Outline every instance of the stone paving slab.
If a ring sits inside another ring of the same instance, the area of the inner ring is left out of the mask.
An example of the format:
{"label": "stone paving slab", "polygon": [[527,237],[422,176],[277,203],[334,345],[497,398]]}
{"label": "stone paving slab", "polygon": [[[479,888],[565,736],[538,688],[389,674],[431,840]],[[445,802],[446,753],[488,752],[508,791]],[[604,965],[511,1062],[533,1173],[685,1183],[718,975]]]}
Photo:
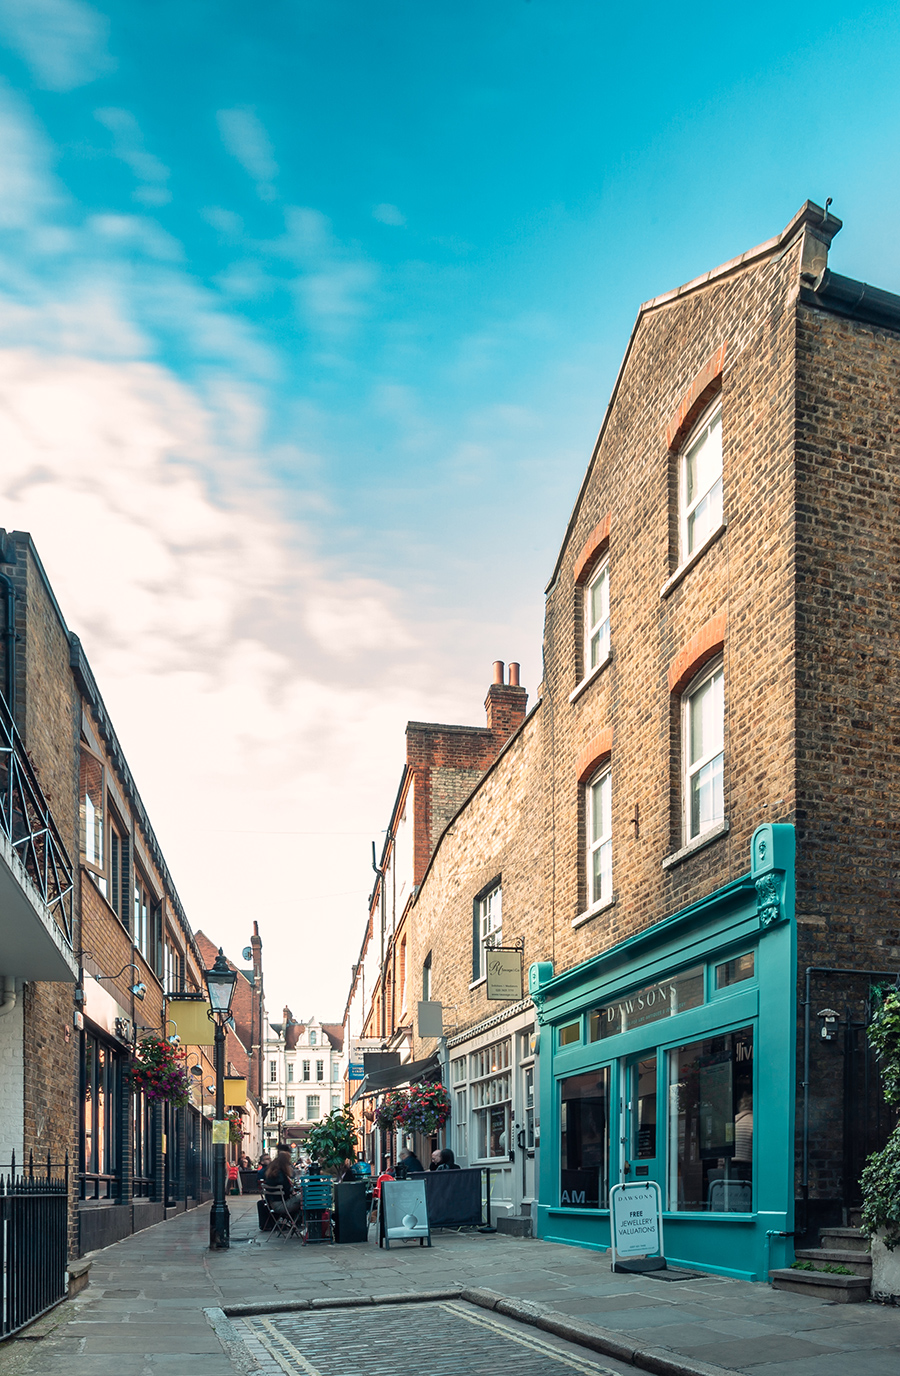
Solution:
{"label": "stone paving slab", "polygon": [[[395,1294],[479,1290],[497,1323],[524,1317],[560,1342],[574,1331],[606,1346],[593,1347],[589,1359],[625,1373],[631,1360],[660,1376],[722,1376],[723,1370],[755,1376],[846,1376],[852,1362],[852,1376],[900,1376],[900,1310],[869,1304],[834,1306],[810,1296],[774,1292],[767,1286],[712,1276],[665,1285],[646,1277],[613,1275],[606,1254],[497,1235],[436,1233],[432,1249],[393,1247],[388,1253],[371,1244],[304,1247],[256,1232],[254,1199],[231,1201],[233,1247],[224,1253],[208,1252],[208,1206],[161,1223],[94,1255],[90,1287],[54,1312],[60,1321],[38,1340],[13,1339],[0,1346],[0,1376],[194,1376],[250,1376],[232,1362],[207,1320],[205,1311],[224,1310],[243,1302],[326,1305],[373,1297],[377,1303]],[[457,1369],[453,1376],[474,1376],[474,1367]]]}

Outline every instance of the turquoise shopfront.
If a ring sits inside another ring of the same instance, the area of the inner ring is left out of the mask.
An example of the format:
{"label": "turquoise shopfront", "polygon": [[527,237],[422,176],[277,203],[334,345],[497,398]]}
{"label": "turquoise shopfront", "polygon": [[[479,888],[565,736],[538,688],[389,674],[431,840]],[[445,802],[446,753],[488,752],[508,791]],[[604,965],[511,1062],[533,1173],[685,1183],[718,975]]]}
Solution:
{"label": "turquoise shopfront", "polygon": [[794,828],[772,824],[759,827],[752,838],[750,873],[588,961],[555,976],[549,962],[530,966],[529,986],[540,1024],[541,1153],[537,1233],[544,1239],[601,1249],[610,1246],[609,1189],[615,1182],[654,1180],[663,1194],[666,1257],[671,1265],[693,1266],[744,1279],[766,1279],[768,1269],[792,1261],[796,997],[796,934],[794,910]]}

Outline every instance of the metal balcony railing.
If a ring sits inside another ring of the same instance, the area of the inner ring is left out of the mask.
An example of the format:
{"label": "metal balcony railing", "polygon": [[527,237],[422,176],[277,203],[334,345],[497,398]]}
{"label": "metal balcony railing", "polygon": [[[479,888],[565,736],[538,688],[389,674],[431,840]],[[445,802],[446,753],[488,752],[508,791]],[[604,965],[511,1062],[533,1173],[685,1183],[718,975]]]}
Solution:
{"label": "metal balcony railing", "polygon": [[4,698],[0,694],[0,829],[8,837],[28,876],[38,892],[48,912],[64,935],[69,946],[73,944],[73,916],[74,894],[73,867],[38,780]]}

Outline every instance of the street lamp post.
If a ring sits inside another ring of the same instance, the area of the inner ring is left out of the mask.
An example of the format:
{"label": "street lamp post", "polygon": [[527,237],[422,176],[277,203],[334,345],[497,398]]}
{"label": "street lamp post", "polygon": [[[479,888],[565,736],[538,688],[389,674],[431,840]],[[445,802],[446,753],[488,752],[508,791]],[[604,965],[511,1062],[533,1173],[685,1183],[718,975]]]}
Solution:
{"label": "street lamp post", "polygon": [[[220,947],[214,966],[204,972],[212,1015],[215,1022],[214,1055],[215,1077],[215,1119],[220,1122],[224,1120],[225,1028],[230,1016],[230,1009],[236,983],[236,973],[230,969]],[[230,1248],[230,1216],[225,1197],[226,1167],[225,1160],[225,1142],[218,1141],[213,1143],[213,1200],[210,1218],[210,1250],[223,1250]]]}

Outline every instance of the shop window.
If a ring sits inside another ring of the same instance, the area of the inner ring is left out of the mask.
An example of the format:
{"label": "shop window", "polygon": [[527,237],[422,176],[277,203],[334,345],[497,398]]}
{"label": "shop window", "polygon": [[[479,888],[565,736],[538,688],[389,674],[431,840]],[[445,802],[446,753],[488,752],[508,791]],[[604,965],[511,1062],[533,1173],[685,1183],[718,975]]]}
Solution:
{"label": "shop window", "polygon": [[468,1154],[468,1148],[467,1129],[468,1125],[467,1114],[467,1091],[463,1089],[456,1092],[455,1116],[456,1128],[456,1156],[466,1161]]}
{"label": "shop window", "polygon": [[755,970],[755,959],[754,952],[750,952],[715,966],[715,989],[721,989],[726,988],[737,983],[754,978]]}
{"label": "shop window", "polygon": [[580,1022],[577,1021],[561,1027],[558,1034],[559,1046],[563,1047],[575,1044],[580,1041]]}
{"label": "shop window", "polygon": [[588,909],[606,903],[612,898],[611,778],[611,770],[607,767],[586,785],[587,852],[586,865],[588,880]]}
{"label": "shop window", "polygon": [[561,1152],[560,1204],[565,1206],[596,1209],[607,1206],[609,1191],[610,1127],[610,1111],[609,1096],[610,1074],[609,1066],[561,1080]]}
{"label": "shop window", "polygon": [[722,523],[722,415],[720,406],[716,406],[712,412],[703,417],[683,448],[681,456],[681,561],[686,561]]}
{"label": "shop window", "polygon": [[466,1058],[462,1057],[451,1062],[451,1079],[452,1083],[459,1083],[466,1080]]}
{"label": "shop window", "polygon": [[535,1146],[535,1133],[534,1129],[535,1115],[535,1101],[534,1097],[535,1085],[535,1069],[533,1064],[523,1067],[523,1103],[525,1138],[525,1145],[529,1150],[533,1150]]}
{"label": "shop window", "polygon": [[610,636],[609,587],[609,562],[607,557],[601,564],[584,590],[585,632],[584,673],[588,674],[604,662],[609,654]]}
{"label": "shop window", "polygon": [[588,1020],[588,1040],[594,1042],[671,1016],[704,1004],[704,966],[697,966],[666,979],[632,992],[614,1002],[591,1011]]}
{"label": "shop window", "polygon": [[475,1149],[479,1159],[507,1159],[510,1148],[510,1119],[512,1076],[510,1065],[511,1057],[511,1039],[507,1038],[472,1054],[472,1074],[471,1099],[476,1136]]}
{"label": "shop window", "polygon": [[724,674],[720,660],[703,671],[683,696],[683,744],[685,840],[690,841],[724,821],[723,763],[724,759]]}
{"label": "shop window", "polygon": [[495,879],[490,886],[479,894],[474,901],[472,981],[481,980],[486,975],[485,948],[499,946],[502,940],[502,886]]}
{"label": "shop window", "polygon": [[119,1151],[119,1094],[118,1055],[109,1045],[90,1035],[85,1035],[84,1046],[82,1112],[82,1198],[101,1199],[117,1197],[118,1189]]}
{"label": "shop window", "polygon": [[152,1104],[142,1092],[132,1094],[132,1131],[133,1157],[132,1161],[133,1181],[133,1193],[136,1198],[149,1198],[153,1181],[155,1159]]}
{"label": "shop window", "polygon": [[320,1095],[306,1095],[306,1119],[312,1121],[318,1118],[320,1110]]}
{"label": "shop window", "polygon": [[752,1212],[754,1102],[753,1097],[753,1028],[715,1036],[672,1050],[669,1054],[669,1174],[668,1207],[671,1211]]}

